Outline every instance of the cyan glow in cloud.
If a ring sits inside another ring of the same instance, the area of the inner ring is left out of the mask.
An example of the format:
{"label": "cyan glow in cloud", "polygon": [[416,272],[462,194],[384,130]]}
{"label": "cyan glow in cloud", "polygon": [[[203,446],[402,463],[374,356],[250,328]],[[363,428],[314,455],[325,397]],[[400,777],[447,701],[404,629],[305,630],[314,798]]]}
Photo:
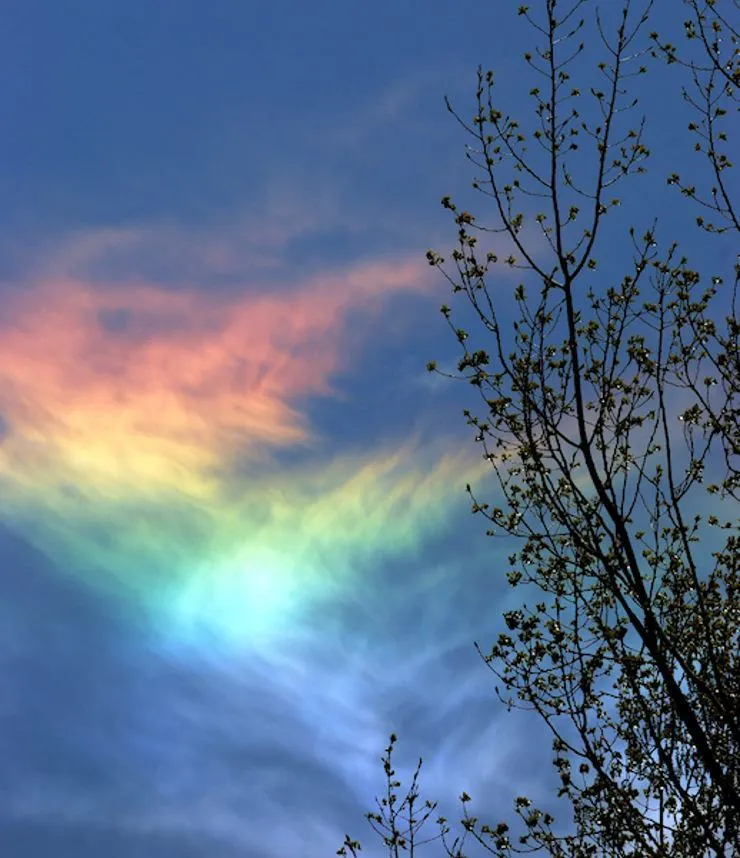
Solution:
{"label": "cyan glow in cloud", "polygon": [[[38,280],[11,294],[0,327],[0,409],[7,429],[0,453],[3,516],[66,567],[98,588],[132,592],[150,608],[167,633],[186,641],[213,634],[237,640],[275,631],[291,612],[350,583],[368,558],[412,548],[444,516],[451,482],[476,469],[469,453],[420,454],[414,440],[380,439],[374,449],[334,450],[312,430],[301,410],[311,397],[332,395],[332,376],[350,371],[360,355],[358,339],[368,334],[385,298],[395,294],[423,292],[429,285],[429,269],[418,259],[401,258],[357,265],[287,287],[247,289],[237,296],[159,287],[153,283],[113,285],[68,278]],[[284,450],[303,452],[290,466],[278,460]],[[348,314],[360,312],[364,323],[348,326]]]}

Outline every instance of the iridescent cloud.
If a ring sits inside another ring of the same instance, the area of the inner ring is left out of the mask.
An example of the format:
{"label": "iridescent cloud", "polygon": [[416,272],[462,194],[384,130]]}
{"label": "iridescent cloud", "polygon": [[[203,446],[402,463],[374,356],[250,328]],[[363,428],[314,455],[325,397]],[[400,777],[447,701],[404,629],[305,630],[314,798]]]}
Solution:
{"label": "iridescent cloud", "polygon": [[[347,371],[359,338],[368,333],[384,299],[395,294],[421,292],[429,285],[428,268],[416,259],[402,258],[359,265],[266,293],[252,287],[239,296],[166,289],[151,284],[101,285],[78,279],[43,279],[10,296],[0,327],[0,408],[7,431],[0,451],[3,514],[41,547],[96,586],[133,591],[184,637],[215,632],[235,638],[267,632],[307,600],[349,581],[368,554],[409,549],[445,513],[441,502],[452,481],[475,469],[468,454],[420,454],[417,443],[380,438],[374,450],[325,452],[301,408],[311,397],[331,395],[333,375]],[[280,464],[280,450],[303,450],[296,465]]]}

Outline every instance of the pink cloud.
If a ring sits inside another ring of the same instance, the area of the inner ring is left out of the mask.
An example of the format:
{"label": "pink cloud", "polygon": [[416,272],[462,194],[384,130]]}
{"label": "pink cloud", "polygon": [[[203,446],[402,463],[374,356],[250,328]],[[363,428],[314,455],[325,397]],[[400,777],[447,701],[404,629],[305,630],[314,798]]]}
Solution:
{"label": "pink cloud", "polygon": [[242,454],[309,441],[311,433],[296,404],[307,397],[330,393],[332,375],[345,367],[347,343],[361,332],[347,330],[347,313],[360,309],[370,318],[390,294],[422,292],[430,282],[429,271],[422,261],[402,258],[358,265],[265,294],[253,291],[238,297],[163,290],[151,284],[98,288],[82,281],[45,279],[8,300],[0,327],[0,407],[16,441],[4,444],[6,455],[33,436],[37,441],[35,456],[46,450],[46,470],[72,469],[78,479],[112,479],[131,483],[162,482],[174,486],[186,471],[192,477],[210,472],[235,450]]}

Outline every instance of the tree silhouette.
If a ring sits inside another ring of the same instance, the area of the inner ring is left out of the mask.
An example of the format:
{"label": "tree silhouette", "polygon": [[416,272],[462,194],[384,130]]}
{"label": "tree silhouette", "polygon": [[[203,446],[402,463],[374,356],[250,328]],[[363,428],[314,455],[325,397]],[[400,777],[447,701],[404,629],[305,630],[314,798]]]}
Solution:
{"label": "tree silhouette", "polygon": [[[508,584],[522,594],[520,606],[503,614],[505,629],[481,657],[496,676],[496,691],[507,707],[532,709],[551,731],[559,788],[554,803],[562,813],[518,797],[511,820],[485,825],[470,815],[464,793],[459,835],[441,818],[436,836],[420,840],[420,831],[437,805],[420,801],[419,768],[403,798],[392,764],[394,735],[383,758],[388,790],[369,819],[392,855],[414,854],[432,840],[458,858],[471,846],[493,855],[540,854],[555,856],[695,856],[740,854],[740,592],[737,527],[740,357],[736,308],[738,271],[718,272],[717,242],[740,229],[730,189],[727,127],[740,81],[737,0],[685,0],[684,39],[678,47],[650,30],[654,3],[544,0],[517,10],[533,29],[536,44],[523,58],[542,83],[532,88],[533,114],[529,130],[496,106],[493,72],[479,69],[475,117],[469,122],[447,105],[470,139],[467,156],[477,170],[473,187],[484,195],[495,220],[487,225],[445,196],[458,237],[449,263],[433,250],[427,255],[474,314],[474,327],[458,328],[452,306],[441,310],[462,352],[453,378],[467,380],[481,400],[464,414],[497,479],[497,500],[480,500],[469,486],[474,512],[486,517],[488,534],[520,542],[509,558]],[[629,193],[650,155],[632,87],[655,61],[673,65],[694,118],[687,129],[700,159],[690,181],[668,172],[665,193],[677,193],[694,206],[707,270],[696,269],[675,243],[659,250],[657,220],[623,230],[611,218],[620,203],[617,186]],[[623,271],[616,277],[600,272],[599,251],[620,242]],[[517,271],[521,282],[510,292],[492,276],[499,265]],[[486,248],[490,236],[501,233],[512,245],[507,259]],[[337,855],[356,855],[361,845],[348,837]],[[594,50],[600,55],[586,70],[585,62]]]}

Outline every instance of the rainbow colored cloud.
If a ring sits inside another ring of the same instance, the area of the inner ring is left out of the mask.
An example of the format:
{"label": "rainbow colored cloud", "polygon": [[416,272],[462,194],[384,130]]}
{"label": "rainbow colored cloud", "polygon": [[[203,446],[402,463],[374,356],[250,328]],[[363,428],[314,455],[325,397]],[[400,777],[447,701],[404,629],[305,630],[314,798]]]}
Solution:
{"label": "rainbow colored cloud", "polygon": [[[94,586],[133,594],[167,620],[172,635],[220,634],[235,639],[269,631],[307,599],[346,584],[367,554],[409,548],[446,513],[442,502],[452,480],[478,469],[469,456],[440,454],[425,461],[413,444],[379,443],[375,450],[342,452],[328,458],[300,408],[312,397],[332,394],[331,377],[346,366],[352,348],[349,313],[374,314],[389,295],[423,291],[428,285],[428,268],[417,260],[402,259],[360,265],[267,294],[250,290],[237,297],[166,289],[148,283],[131,286],[94,285],[79,279],[46,279],[8,297],[0,328],[0,411],[7,428],[0,451],[1,515],[65,567]],[[293,447],[305,450],[300,464],[285,468],[274,454]]]}

